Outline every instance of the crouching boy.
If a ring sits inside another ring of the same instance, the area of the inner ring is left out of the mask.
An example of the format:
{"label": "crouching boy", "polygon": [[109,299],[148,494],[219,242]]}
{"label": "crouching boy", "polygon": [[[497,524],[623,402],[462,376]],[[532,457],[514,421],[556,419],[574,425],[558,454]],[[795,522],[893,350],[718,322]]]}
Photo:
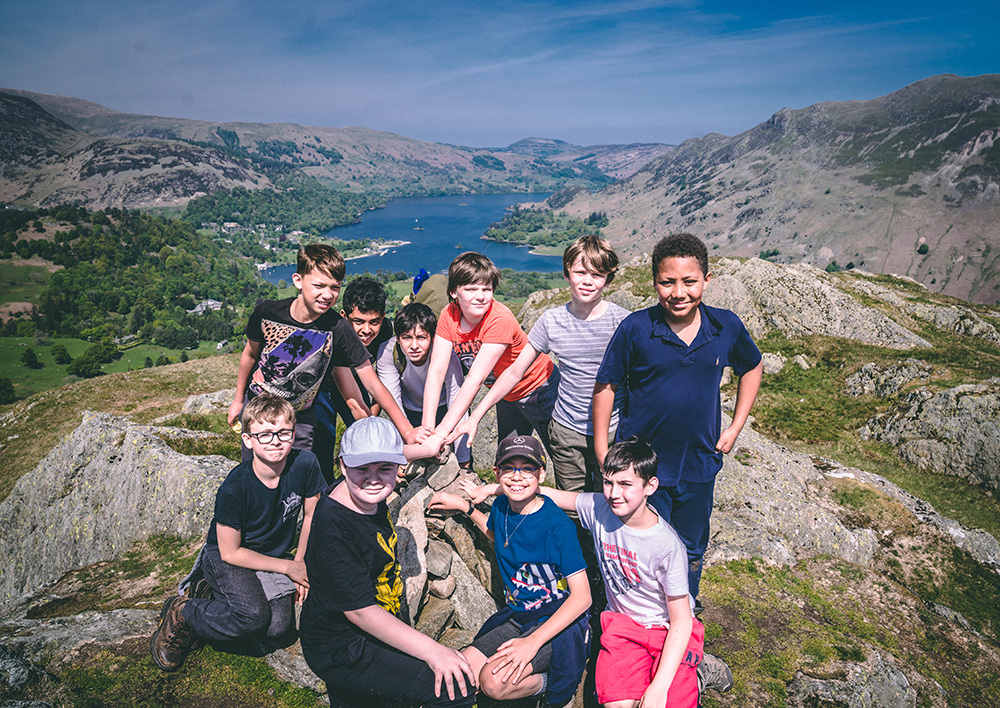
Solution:
{"label": "crouching boy", "polygon": [[539,494],[539,483],[544,480],[545,466],[541,442],[531,436],[504,438],[499,445],[494,469],[503,495],[493,505],[489,516],[475,509],[467,499],[443,492],[433,497],[429,508],[461,510],[494,542],[496,557],[504,583],[506,607],[488,620],[472,644],[463,651],[479,679],[482,691],[494,699],[515,699],[545,693],[549,705],[563,706],[573,699],[588,657],[590,588],[574,523],[550,500]]}
{"label": "crouching boy", "polygon": [[[151,656],[158,667],[168,672],[180,667],[195,638],[215,642],[256,641],[263,653],[295,642],[294,599],[303,602],[309,588],[304,557],[307,547],[312,513],[324,484],[316,458],[310,451],[292,449],[295,433],[295,414],[290,403],[276,396],[260,395],[248,403],[241,414],[243,443],[252,450],[252,459],[233,468],[217,492],[213,521],[194,573],[188,578],[203,576],[214,597],[202,598],[202,592],[192,593],[194,600],[175,595],[165,602],[158,627],[151,640]],[[304,508],[303,525],[294,559],[284,557],[295,539],[299,510]]]}
{"label": "crouching boy", "polygon": [[370,416],[354,423],[341,437],[341,478],[322,494],[314,515],[311,543],[304,559],[311,585],[301,616],[301,644],[304,658],[312,670],[325,682],[335,705],[378,707],[394,704],[469,707],[475,702],[475,674],[463,654],[435,642],[400,619],[403,587],[396,551],[397,536],[385,502],[394,489],[399,466],[406,463],[401,436],[388,420]]}

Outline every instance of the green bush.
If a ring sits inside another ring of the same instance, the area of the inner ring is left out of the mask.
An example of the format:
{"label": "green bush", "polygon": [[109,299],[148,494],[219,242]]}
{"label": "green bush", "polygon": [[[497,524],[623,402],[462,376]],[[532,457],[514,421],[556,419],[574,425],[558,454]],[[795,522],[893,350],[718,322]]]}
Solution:
{"label": "green bush", "polygon": [[919,246],[917,250],[917,254],[923,255],[927,254],[929,251],[929,246],[925,243]]}

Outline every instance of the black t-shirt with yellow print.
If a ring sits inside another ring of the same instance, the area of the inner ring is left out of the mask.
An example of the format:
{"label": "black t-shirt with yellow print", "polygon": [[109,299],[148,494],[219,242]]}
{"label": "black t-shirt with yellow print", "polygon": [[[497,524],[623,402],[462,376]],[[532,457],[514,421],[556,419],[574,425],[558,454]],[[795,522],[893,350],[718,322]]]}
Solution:
{"label": "black t-shirt with yellow print", "polygon": [[399,563],[396,554],[397,536],[385,502],[380,503],[374,515],[366,515],[353,511],[329,496],[336,483],[322,494],[314,512],[305,560],[310,587],[300,618],[300,637],[304,656],[314,671],[321,674],[324,667],[330,664],[349,665],[352,661],[351,646],[363,637],[368,637],[345,617],[344,612],[363,608],[376,604],[406,622],[401,611],[403,588]]}

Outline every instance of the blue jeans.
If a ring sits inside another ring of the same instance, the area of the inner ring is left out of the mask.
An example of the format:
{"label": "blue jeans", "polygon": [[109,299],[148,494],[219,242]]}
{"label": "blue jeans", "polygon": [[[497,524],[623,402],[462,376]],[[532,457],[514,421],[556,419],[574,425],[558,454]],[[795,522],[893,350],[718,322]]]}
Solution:
{"label": "blue jeans", "polygon": [[[296,640],[294,613],[294,593],[269,602],[255,571],[229,564],[222,560],[218,545],[205,545],[202,555],[202,569],[206,580],[213,590],[214,599],[190,599],[181,610],[185,621],[200,638],[215,642],[229,642],[235,640],[252,638],[258,640],[264,652],[290,645]],[[250,646],[245,642],[240,643],[245,647]]]}
{"label": "blue jeans", "polygon": [[545,383],[527,396],[515,402],[501,400],[496,405],[498,442],[513,434],[528,436],[534,430],[545,448],[547,455],[551,459],[551,445],[549,435],[549,425],[556,400],[561,376],[558,366],[554,366],[553,371]]}
{"label": "blue jeans", "polygon": [[686,547],[689,564],[688,572],[689,592],[693,598],[697,598],[702,570],[704,554],[708,543],[710,531],[710,516],[713,508],[715,477],[711,481],[700,483],[680,480],[676,486],[661,486],[650,496],[649,501],[660,515],[673,527]]}

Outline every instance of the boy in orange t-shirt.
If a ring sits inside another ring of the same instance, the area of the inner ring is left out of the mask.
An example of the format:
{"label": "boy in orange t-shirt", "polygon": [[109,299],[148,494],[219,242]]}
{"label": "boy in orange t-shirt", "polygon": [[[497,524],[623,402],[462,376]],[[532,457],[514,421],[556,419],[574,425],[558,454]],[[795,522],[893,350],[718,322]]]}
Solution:
{"label": "boy in orange t-shirt", "polygon": [[[493,299],[493,293],[500,279],[500,272],[489,258],[479,253],[467,252],[457,257],[449,267],[448,289],[450,304],[443,309],[439,318],[426,381],[423,406],[424,426],[435,429],[436,435],[448,436],[470,407],[481,384],[491,385],[517,358],[527,343],[527,337],[509,308]],[[543,354],[536,359],[518,383],[497,405],[498,441],[513,434],[530,435],[533,429],[549,450],[548,425],[558,392],[559,370],[548,356]],[[441,388],[452,350],[459,356],[465,375],[465,380],[446,416],[435,428],[434,412],[438,407]]]}

